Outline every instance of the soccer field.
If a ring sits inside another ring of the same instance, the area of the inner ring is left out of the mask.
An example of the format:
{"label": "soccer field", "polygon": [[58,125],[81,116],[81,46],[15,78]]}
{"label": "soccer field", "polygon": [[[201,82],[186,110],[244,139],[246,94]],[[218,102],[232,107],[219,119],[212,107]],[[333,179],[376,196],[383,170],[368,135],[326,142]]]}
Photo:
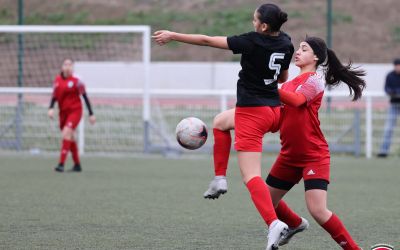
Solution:
{"label": "soccer field", "polygon": [[[89,157],[83,158],[84,173],[57,173],[51,170],[57,157],[0,156],[0,249],[265,249],[266,237],[265,226],[252,203],[245,187],[241,182],[236,159],[232,156],[229,173],[229,192],[218,200],[205,200],[201,197],[212,177],[210,157],[197,157],[193,159],[135,158],[111,158]],[[365,160],[367,159],[339,156],[332,159],[332,184],[329,188],[329,207],[340,216],[351,233],[365,250],[378,243],[392,244],[396,249],[400,247],[400,194],[399,185],[400,167],[397,158]],[[312,219],[305,209],[303,186],[301,182],[286,198],[287,202],[301,215],[310,220],[311,226],[309,230],[296,236],[289,244],[279,249],[340,249],[330,237]],[[276,155],[264,157],[264,177]]]}

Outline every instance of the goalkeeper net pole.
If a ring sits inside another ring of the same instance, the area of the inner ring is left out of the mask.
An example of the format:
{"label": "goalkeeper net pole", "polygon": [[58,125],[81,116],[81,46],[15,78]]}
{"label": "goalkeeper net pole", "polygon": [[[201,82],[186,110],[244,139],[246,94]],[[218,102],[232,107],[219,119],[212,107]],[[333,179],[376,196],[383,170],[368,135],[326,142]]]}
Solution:
{"label": "goalkeeper net pole", "polygon": [[[17,86],[32,87],[41,87],[48,88],[52,86],[55,75],[59,73],[60,65],[65,58],[71,58],[76,62],[77,74],[83,77],[83,81],[91,88],[111,88],[120,87],[122,81],[123,88],[138,88],[143,89],[143,94],[140,98],[142,102],[142,115],[141,119],[147,129],[150,125],[151,111],[150,102],[150,84],[149,79],[151,54],[150,26],[72,26],[26,25],[5,25],[0,27],[0,55],[2,59],[2,64],[0,68],[0,87],[13,87]],[[8,145],[17,150],[23,150],[22,141],[24,131],[22,115],[25,106],[23,93],[19,93],[14,117],[9,117],[9,121],[0,123],[0,140],[10,129],[15,131],[15,139],[12,143],[8,140]],[[145,129],[143,141],[147,141],[149,131]],[[96,74],[104,75],[104,81],[99,77],[95,78]],[[148,151],[145,142],[143,150]]]}

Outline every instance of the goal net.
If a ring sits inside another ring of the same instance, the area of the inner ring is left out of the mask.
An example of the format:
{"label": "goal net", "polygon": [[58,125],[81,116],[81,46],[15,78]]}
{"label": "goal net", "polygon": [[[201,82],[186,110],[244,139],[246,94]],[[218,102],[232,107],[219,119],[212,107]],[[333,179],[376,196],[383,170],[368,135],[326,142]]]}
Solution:
{"label": "goal net", "polygon": [[[63,59],[70,58],[75,61],[75,72],[85,83],[98,120],[96,126],[85,126],[85,120],[82,121],[78,130],[78,136],[82,151],[101,153],[102,152],[136,152],[143,151],[144,123],[149,123],[150,117],[148,86],[150,55],[150,27],[146,26],[0,26],[0,89],[0,151],[14,151],[49,152],[58,150],[60,135],[58,125],[58,118],[51,122],[47,117],[47,110],[51,94],[51,88],[55,77],[59,72]],[[141,91],[131,91],[137,88]],[[115,92],[116,87],[121,91]]]}

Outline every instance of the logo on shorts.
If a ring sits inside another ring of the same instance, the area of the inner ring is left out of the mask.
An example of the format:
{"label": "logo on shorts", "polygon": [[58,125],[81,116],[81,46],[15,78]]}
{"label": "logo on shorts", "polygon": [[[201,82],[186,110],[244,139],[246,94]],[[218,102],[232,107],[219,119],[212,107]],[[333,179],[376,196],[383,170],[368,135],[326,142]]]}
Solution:
{"label": "logo on shorts", "polygon": [[73,123],[72,122],[68,122],[67,126],[69,127],[73,127]]}
{"label": "logo on shorts", "polygon": [[315,175],[315,173],[312,169],[308,171],[307,175]]}
{"label": "logo on shorts", "polygon": [[373,246],[372,245],[371,250],[394,250],[394,247],[390,245],[386,244],[378,244]]}
{"label": "logo on shorts", "polygon": [[74,83],[73,81],[69,81],[68,83],[68,87],[71,88],[73,87]]}

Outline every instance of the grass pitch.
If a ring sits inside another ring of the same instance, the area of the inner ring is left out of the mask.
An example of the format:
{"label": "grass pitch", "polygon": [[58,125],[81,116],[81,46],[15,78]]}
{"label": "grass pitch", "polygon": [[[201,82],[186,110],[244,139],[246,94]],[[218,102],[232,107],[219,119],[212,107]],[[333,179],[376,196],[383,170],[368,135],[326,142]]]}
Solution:
{"label": "grass pitch", "polygon": [[[56,161],[55,157],[1,156],[0,161],[0,249],[265,249],[266,237],[264,224],[250,200],[247,190],[241,182],[235,155],[230,162],[228,193],[218,200],[205,200],[201,197],[212,177],[210,157],[190,159],[136,158],[111,158],[89,157],[83,158],[84,173],[56,173],[51,169]],[[362,158],[344,157],[334,157],[332,161],[332,183],[329,188],[329,208],[340,216],[351,233],[365,250],[378,243],[389,243],[397,249],[400,245],[400,193],[399,186],[400,166],[397,158],[367,160]],[[303,186],[302,182],[290,192],[286,200],[299,214],[310,220],[311,226],[309,230],[296,236],[289,244],[280,249],[340,249],[330,237],[314,222],[305,207]],[[264,177],[276,155],[272,155],[264,158]]]}

